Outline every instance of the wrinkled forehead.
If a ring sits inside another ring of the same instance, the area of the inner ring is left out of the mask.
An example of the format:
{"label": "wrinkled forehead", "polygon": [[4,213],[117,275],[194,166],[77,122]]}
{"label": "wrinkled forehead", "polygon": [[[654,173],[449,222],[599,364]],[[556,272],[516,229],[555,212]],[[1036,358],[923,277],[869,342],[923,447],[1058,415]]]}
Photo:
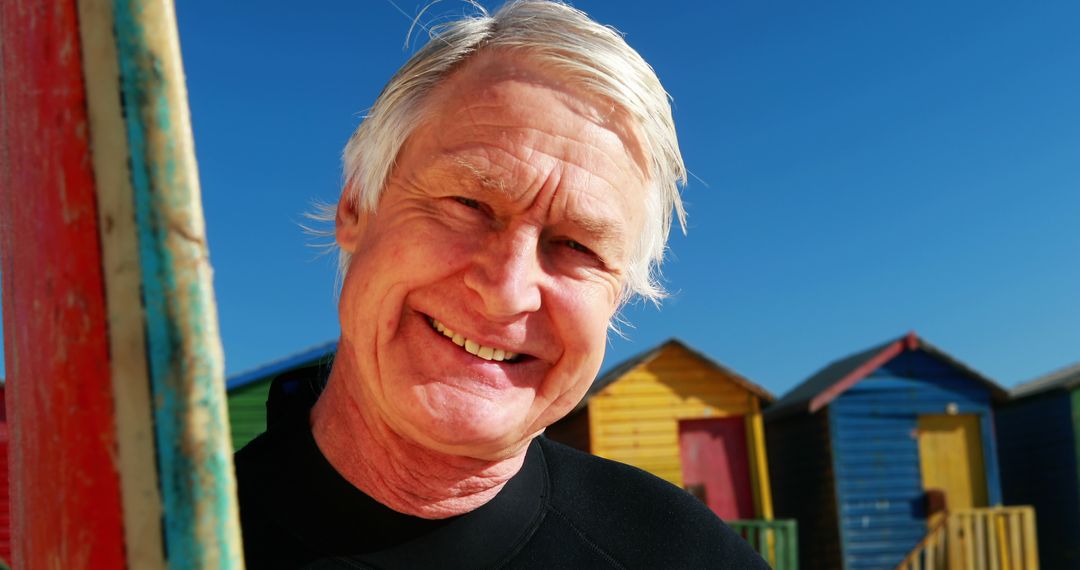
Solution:
{"label": "wrinkled forehead", "polygon": [[609,98],[596,93],[597,89],[591,88],[582,71],[571,72],[528,52],[514,52],[487,49],[475,54],[436,87],[425,102],[425,117],[427,121],[447,111],[445,105],[450,101],[469,101],[496,105],[510,103],[500,86],[513,82],[531,84],[561,93],[560,102],[578,114],[599,126],[617,135],[637,168],[637,176],[645,182],[650,178],[651,164],[643,145],[639,127],[628,113]]}

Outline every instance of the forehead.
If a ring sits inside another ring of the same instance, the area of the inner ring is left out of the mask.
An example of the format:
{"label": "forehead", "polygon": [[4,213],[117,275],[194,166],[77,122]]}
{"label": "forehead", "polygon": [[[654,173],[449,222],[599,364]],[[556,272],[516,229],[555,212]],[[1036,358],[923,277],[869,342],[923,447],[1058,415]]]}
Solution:
{"label": "forehead", "polygon": [[[647,169],[633,128],[620,110],[600,98],[583,95],[568,82],[527,60],[503,55],[480,55],[440,85],[426,104],[426,119],[405,144],[398,166],[429,174],[433,172],[457,184],[473,184],[487,190],[497,190],[508,199],[529,199],[549,189],[554,209],[571,215],[576,211],[618,217],[630,234],[639,230]],[[582,224],[597,226],[594,220],[582,219]]]}
{"label": "forehead", "polygon": [[474,56],[439,85],[431,94],[425,104],[428,120],[445,124],[457,121],[481,120],[497,115],[509,125],[536,126],[545,122],[556,123],[574,115],[589,122],[593,128],[581,134],[584,139],[601,131],[607,136],[614,135],[632,161],[635,173],[643,179],[648,178],[649,164],[633,121],[628,114],[610,100],[581,88],[585,80],[568,76],[526,55],[488,50]]}

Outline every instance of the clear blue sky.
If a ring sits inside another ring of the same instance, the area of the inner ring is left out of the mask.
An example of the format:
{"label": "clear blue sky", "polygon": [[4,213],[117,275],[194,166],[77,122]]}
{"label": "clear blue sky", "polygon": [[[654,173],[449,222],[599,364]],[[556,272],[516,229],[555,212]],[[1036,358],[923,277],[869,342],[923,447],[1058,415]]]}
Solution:
{"label": "clear blue sky", "polygon": [[[674,235],[665,274],[674,296],[659,310],[638,306],[626,310],[628,339],[612,338],[605,367],[675,336],[780,395],[824,363],[913,330],[1007,387],[1080,360],[1080,37],[1080,3],[1063,1],[1002,5],[987,2],[857,1],[818,3],[737,0],[725,2],[579,1],[573,3],[618,30],[650,61],[672,95],[683,152],[694,177],[684,193],[691,216],[688,236]],[[310,4],[274,1],[255,3],[179,2],[177,8],[191,104],[227,371],[230,375],[336,337],[332,258],[318,255],[298,226],[313,200],[333,201],[340,188],[340,149],[388,77],[412,52],[402,48],[417,2],[412,0],[340,0]],[[424,20],[464,11],[463,3],[448,0],[435,5]]]}

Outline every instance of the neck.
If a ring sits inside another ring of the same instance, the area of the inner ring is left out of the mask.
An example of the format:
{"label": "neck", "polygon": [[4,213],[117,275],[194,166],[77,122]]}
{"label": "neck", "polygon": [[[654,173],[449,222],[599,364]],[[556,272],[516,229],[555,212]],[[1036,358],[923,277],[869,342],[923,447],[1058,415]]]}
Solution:
{"label": "neck", "polygon": [[320,450],[335,470],[354,486],[380,503],[398,512],[427,519],[442,519],[475,510],[495,497],[507,482],[522,467],[527,446],[517,455],[498,461],[492,461],[445,454],[425,448],[398,435],[373,411],[350,398],[344,385],[347,380],[332,373],[325,390],[312,410],[311,418],[313,435]]}

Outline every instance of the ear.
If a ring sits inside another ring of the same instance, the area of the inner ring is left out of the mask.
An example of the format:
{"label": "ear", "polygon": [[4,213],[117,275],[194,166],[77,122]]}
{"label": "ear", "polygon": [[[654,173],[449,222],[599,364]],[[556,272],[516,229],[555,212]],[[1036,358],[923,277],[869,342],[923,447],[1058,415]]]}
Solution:
{"label": "ear", "polygon": [[335,219],[335,239],[341,249],[351,254],[355,253],[367,223],[369,214],[365,212],[360,212],[355,201],[343,195],[338,202]]}

